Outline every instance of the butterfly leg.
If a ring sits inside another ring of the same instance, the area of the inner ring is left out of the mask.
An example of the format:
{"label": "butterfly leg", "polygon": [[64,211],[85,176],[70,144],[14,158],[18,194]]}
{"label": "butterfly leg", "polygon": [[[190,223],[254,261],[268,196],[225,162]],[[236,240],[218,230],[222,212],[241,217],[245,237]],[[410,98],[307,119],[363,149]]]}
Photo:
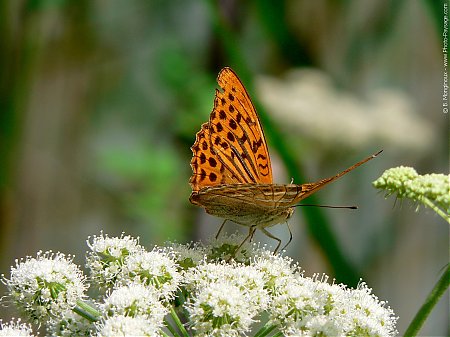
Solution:
{"label": "butterfly leg", "polygon": [[253,226],[251,227],[250,227],[248,235],[245,238],[239,245],[236,249],[233,254],[227,261],[228,262],[234,257],[235,257],[237,253],[245,243],[246,242],[250,239],[251,240],[256,230],[256,228],[257,227]]}
{"label": "butterfly leg", "polygon": [[274,251],[274,255],[275,254],[277,253],[279,248],[281,244],[281,239],[280,239],[276,237],[265,229],[264,228],[260,228],[263,233],[270,238],[274,239],[274,240],[278,241],[278,243]]}
{"label": "butterfly leg", "polygon": [[291,242],[293,237],[292,234],[290,227],[288,222],[286,222],[287,227],[289,231],[290,236],[288,241],[284,246],[282,249],[283,251]]}
{"label": "butterfly leg", "polygon": [[219,235],[223,228],[227,220],[226,218],[221,225],[215,237],[216,241],[218,239]]}

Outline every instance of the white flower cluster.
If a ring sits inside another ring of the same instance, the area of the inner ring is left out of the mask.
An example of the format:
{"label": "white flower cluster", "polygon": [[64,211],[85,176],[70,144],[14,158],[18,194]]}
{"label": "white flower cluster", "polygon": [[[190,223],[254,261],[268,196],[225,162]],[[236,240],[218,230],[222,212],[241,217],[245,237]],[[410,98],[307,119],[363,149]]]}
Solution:
{"label": "white flower cluster", "polygon": [[[29,258],[12,268],[10,280],[3,277],[14,303],[30,321],[44,325],[49,335],[72,336],[247,336],[264,323],[255,336],[272,334],[288,336],[395,336],[396,318],[391,309],[377,299],[363,282],[355,289],[349,289],[341,285],[329,284],[326,277],[304,277],[298,266],[290,258],[274,255],[266,249],[250,244],[245,246],[239,260],[226,261],[240,243],[241,238],[232,236],[210,245],[191,244],[187,245],[173,244],[163,249],[155,248],[149,252],[139,245],[137,241],[127,236],[116,238],[100,235],[88,243],[90,251],[87,255],[87,265],[99,296],[96,300],[86,301],[84,275],[62,254],[40,253],[37,258]],[[32,336],[28,325],[23,326],[18,323],[1,325],[0,337],[13,329],[23,331],[23,336]]]}
{"label": "white flower cluster", "polygon": [[145,251],[143,247],[139,245],[138,240],[122,234],[120,237],[108,237],[108,235],[104,235],[89,237],[87,241],[87,244],[90,249],[86,258],[87,261],[86,266],[91,270],[92,280],[100,289],[107,289],[116,283],[118,275],[121,273],[124,261],[129,255],[134,255]]}
{"label": "white flower cluster", "polygon": [[186,288],[190,294],[186,307],[194,329],[200,336],[238,336],[242,333],[249,331],[255,317],[264,311],[268,307],[269,297],[265,285],[263,273],[253,266],[211,262],[200,265],[187,271],[185,276]]}
{"label": "white flower cluster", "polygon": [[9,280],[2,275],[2,280],[9,290],[9,298],[16,306],[21,314],[28,318],[32,322],[45,322],[53,317],[57,317],[60,312],[73,308],[78,300],[82,300],[86,289],[85,278],[78,266],[73,263],[71,255],[66,257],[63,253],[39,252],[36,258],[29,257],[26,259],[16,260],[16,266],[11,268]]}
{"label": "white flower cluster", "polygon": [[32,330],[32,329],[30,324],[23,323],[22,324],[20,319],[16,319],[18,321],[12,320],[8,323],[3,323],[0,319],[0,336],[2,337],[6,337],[17,336],[32,337],[34,336]]}
{"label": "white flower cluster", "polygon": [[344,285],[329,284],[314,278],[305,278],[295,274],[291,277],[288,277],[275,288],[269,311],[272,321],[280,326],[286,336],[391,336],[395,334],[395,318],[393,318],[393,312],[375,297],[364,283],[360,283],[357,289],[347,289]]}

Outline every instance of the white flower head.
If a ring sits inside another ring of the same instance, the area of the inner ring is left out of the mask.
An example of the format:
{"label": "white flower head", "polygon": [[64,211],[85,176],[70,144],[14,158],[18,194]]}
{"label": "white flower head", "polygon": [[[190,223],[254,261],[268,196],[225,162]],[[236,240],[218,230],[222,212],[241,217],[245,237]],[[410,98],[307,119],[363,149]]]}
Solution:
{"label": "white flower head", "polygon": [[75,306],[76,301],[84,298],[86,289],[85,278],[78,266],[72,262],[73,257],[58,253],[55,254],[50,251],[43,253],[39,251],[36,258],[28,257],[26,259],[16,260],[16,266],[11,268],[11,275],[9,280],[3,276],[2,282],[7,286],[9,292],[9,296],[21,313],[37,323],[43,323],[52,317],[58,317],[60,313]]}
{"label": "white flower head", "polygon": [[348,297],[346,305],[347,314],[346,317],[348,321],[350,321],[348,333],[354,336],[378,336],[382,337],[387,336],[393,336],[397,334],[395,326],[397,321],[397,317],[395,317],[393,312],[386,302],[380,301],[378,299],[371,291],[364,282],[360,282],[357,289],[348,289],[347,291]]}
{"label": "white flower head", "polygon": [[156,248],[150,252],[141,252],[131,255],[124,261],[123,272],[118,277],[118,284],[125,285],[131,282],[142,284],[146,286],[151,286],[155,288],[158,294],[160,299],[168,300],[173,299],[177,290],[179,289],[181,281],[181,275],[176,264],[174,258],[169,254],[165,253],[160,249]]}
{"label": "white flower head", "polygon": [[252,318],[257,313],[254,306],[250,304],[244,290],[233,284],[225,280],[212,283],[198,291],[194,297],[186,304],[186,308],[189,314],[192,327],[198,336],[237,336],[248,331],[254,320]]}
{"label": "white flower head", "polygon": [[317,275],[312,278],[306,278],[296,275],[297,277],[289,279],[285,277],[285,285],[278,287],[272,299],[269,310],[271,321],[279,326],[281,331],[290,336],[372,336],[383,337],[394,336],[396,332],[395,328],[396,320],[391,309],[385,307],[385,302],[379,302],[363,282],[355,289],[347,289],[344,285],[328,284],[326,276],[320,279]]}
{"label": "white flower head", "polygon": [[143,247],[139,245],[138,240],[130,236],[126,236],[122,233],[121,237],[109,237],[101,232],[101,235],[88,238],[87,243],[90,249],[86,258],[86,267],[90,270],[93,281],[102,289],[109,288],[115,284],[118,276],[121,272],[124,261],[128,256],[144,251]]}
{"label": "white flower head", "polygon": [[183,270],[194,267],[200,264],[205,259],[206,249],[198,243],[194,243],[190,242],[192,243],[186,244],[170,243],[169,247],[164,249],[164,253],[165,252],[173,256],[179,267]]}
{"label": "white flower head", "polygon": [[346,337],[341,326],[340,326],[338,321],[332,320],[326,315],[318,315],[310,318],[307,323],[305,327],[301,328],[295,327],[288,327],[284,333],[285,337],[313,337],[317,336],[326,337]]}
{"label": "white flower head", "polygon": [[94,325],[92,322],[69,309],[61,313],[59,317],[50,319],[47,325],[47,329],[48,335],[55,336],[63,337],[82,336],[92,336],[94,329]]}
{"label": "white flower head", "polygon": [[300,270],[297,264],[293,264],[293,260],[289,257],[286,257],[279,254],[275,255],[269,251],[261,251],[259,255],[254,259],[254,266],[259,270],[264,273],[265,282],[265,286],[270,292],[274,292],[280,282],[284,282],[285,278],[293,277],[294,274]]}
{"label": "white flower head", "polygon": [[264,289],[265,282],[263,273],[253,266],[248,266],[240,264],[220,262],[222,263],[206,263],[186,272],[186,287],[191,295],[186,306],[191,318],[193,328],[199,335],[218,336],[228,336],[237,335],[249,330],[251,324],[256,321],[255,317],[267,308],[269,300],[268,292]]}
{"label": "white flower head", "polygon": [[21,322],[20,317],[17,321],[13,319],[9,322],[7,323],[3,323],[0,319],[0,336],[10,337],[15,336],[33,337],[34,335],[30,324],[24,323]]}
{"label": "white flower head", "polygon": [[242,263],[248,264],[253,257],[259,253],[259,246],[248,241],[248,239],[243,245],[242,243],[246,237],[246,236],[236,233],[229,235],[225,233],[217,239],[211,239],[205,246],[208,259],[215,261],[219,260],[223,260],[227,261],[231,259],[231,258],[237,262]]}
{"label": "white flower head", "polygon": [[148,317],[152,321],[152,325],[161,327],[163,322],[164,317],[168,312],[168,311],[159,300],[155,289],[141,284],[130,284],[132,285],[120,287],[114,290],[105,298],[104,302],[101,306],[102,312],[108,317],[121,315],[133,317],[142,316]]}
{"label": "white flower head", "polygon": [[97,324],[97,337],[125,336],[139,336],[152,337],[161,336],[160,329],[152,324],[146,317],[141,316],[133,317],[118,315],[106,319]]}
{"label": "white flower head", "polygon": [[278,283],[273,295],[269,310],[271,321],[283,327],[283,329],[305,329],[308,322],[312,317],[323,314],[324,310],[322,306],[322,296],[316,298],[315,293],[316,286],[313,281],[305,278],[292,276],[290,277],[284,277],[282,282]]}

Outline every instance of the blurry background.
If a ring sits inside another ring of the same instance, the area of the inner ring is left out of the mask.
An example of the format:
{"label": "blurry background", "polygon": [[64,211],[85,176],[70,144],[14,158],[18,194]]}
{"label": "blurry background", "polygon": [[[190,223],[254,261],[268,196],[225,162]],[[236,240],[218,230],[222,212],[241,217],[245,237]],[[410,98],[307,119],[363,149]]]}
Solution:
{"label": "blurry background", "polygon": [[[306,202],[336,205],[359,205],[358,211],[309,208],[299,208],[290,223],[294,238],[286,253],[298,260],[307,275],[325,273],[354,287],[361,276],[380,299],[387,300],[399,317],[398,328],[401,335],[448,263],[448,225],[427,208],[415,213],[416,205],[385,197],[370,185],[386,169],[400,165],[413,166],[421,173],[448,173],[448,115],[442,114],[443,57],[442,53],[443,1],[375,0],[325,1],[250,1],[40,0],[17,0],[0,2],[0,30],[2,45],[0,56],[0,234],[1,238],[0,273],[8,274],[14,259],[34,254],[41,249],[76,254],[75,263],[83,264],[87,236],[103,231],[112,236],[123,232],[138,237],[147,248],[170,239],[184,243],[214,235],[222,221],[189,204],[190,148],[202,123],[206,122],[212,108],[216,74],[224,66],[230,66],[240,75],[259,111],[271,153],[276,183],[311,182],[334,174],[382,148],[381,156],[325,188]],[[423,335],[448,335],[448,293],[432,314],[422,331]],[[284,224],[270,230],[286,242],[289,234]],[[7,308],[0,308],[3,320],[14,314]],[[226,225],[229,233],[237,228]],[[267,240],[258,233],[256,240]]]}

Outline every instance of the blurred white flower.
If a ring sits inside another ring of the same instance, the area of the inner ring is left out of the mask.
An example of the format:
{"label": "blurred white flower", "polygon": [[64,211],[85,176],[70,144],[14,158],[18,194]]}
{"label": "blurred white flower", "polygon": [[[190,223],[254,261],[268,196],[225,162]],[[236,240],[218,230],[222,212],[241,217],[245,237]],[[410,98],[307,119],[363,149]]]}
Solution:
{"label": "blurred white flower", "polygon": [[9,322],[7,323],[3,323],[0,319],[0,336],[9,337],[17,337],[21,336],[26,337],[31,337],[35,336],[33,333],[30,325],[25,323],[21,323],[20,317],[17,321],[13,319]]}
{"label": "blurred white flower", "polygon": [[344,91],[340,91],[334,86],[330,77],[321,71],[314,69],[297,69],[292,71],[283,79],[278,79],[267,77],[259,77],[256,83],[261,101],[289,134],[299,134],[312,140],[332,147],[341,146],[351,149],[360,149],[381,141],[386,144],[391,144],[400,149],[423,153],[434,144],[435,133],[429,121],[419,116],[412,102],[412,98],[401,92],[391,88],[371,90],[364,99]]}
{"label": "blurred white flower", "polygon": [[43,323],[52,317],[57,317],[66,310],[70,309],[76,305],[77,300],[82,300],[85,296],[85,291],[87,287],[85,283],[85,278],[78,266],[72,262],[73,257],[58,253],[54,254],[51,251],[43,253],[39,251],[36,258],[28,257],[26,259],[16,260],[16,266],[11,268],[11,274],[9,279],[2,276],[3,283],[7,286],[11,299],[22,314],[38,324]]}

